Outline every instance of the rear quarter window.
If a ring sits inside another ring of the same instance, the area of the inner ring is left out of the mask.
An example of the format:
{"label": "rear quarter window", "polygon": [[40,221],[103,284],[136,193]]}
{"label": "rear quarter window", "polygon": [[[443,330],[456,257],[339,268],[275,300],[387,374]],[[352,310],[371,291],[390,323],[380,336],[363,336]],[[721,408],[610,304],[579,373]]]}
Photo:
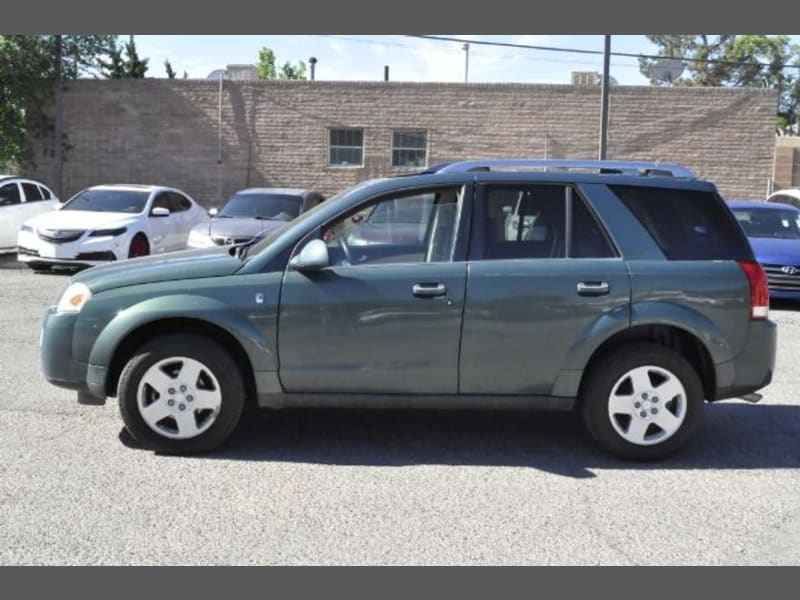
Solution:
{"label": "rear quarter window", "polygon": [[654,239],[668,260],[752,260],[753,256],[749,243],[731,212],[719,196],[711,192],[679,189],[632,186],[608,186],[631,212]]}

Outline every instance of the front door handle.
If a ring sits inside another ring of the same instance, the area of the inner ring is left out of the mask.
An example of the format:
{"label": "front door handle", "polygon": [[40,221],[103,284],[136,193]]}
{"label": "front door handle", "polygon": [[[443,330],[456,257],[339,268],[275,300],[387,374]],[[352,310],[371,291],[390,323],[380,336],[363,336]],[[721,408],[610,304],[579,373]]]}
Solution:
{"label": "front door handle", "polygon": [[412,287],[412,292],[414,296],[422,298],[428,298],[444,296],[448,290],[444,284],[414,284]]}
{"label": "front door handle", "polygon": [[607,282],[597,281],[593,281],[591,282],[581,282],[577,284],[577,294],[584,296],[596,296],[607,295],[611,289]]}

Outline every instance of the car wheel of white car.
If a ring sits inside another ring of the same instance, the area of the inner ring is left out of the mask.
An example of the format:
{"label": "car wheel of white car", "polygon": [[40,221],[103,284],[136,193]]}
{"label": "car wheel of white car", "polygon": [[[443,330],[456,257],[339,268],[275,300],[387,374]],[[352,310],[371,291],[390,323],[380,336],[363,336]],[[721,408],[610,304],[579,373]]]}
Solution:
{"label": "car wheel of white car", "polygon": [[150,254],[150,246],[147,237],[141,233],[137,233],[131,241],[128,258],[133,258],[145,256]]}
{"label": "car wheel of white car", "polygon": [[147,446],[160,452],[187,454],[210,451],[223,444],[236,427],[243,412],[246,394],[243,377],[238,366],[227,351],[207,337],[185,334],[177,334],[154,339],[137,350],[123,369],[118,386],[120,411],[126,427],[133,437]]}
{"label": "car wheel of white car", "polygon": [[645,460],[664,458],[685,445],[699,426],[702,417],[704,397],[703,387],[697,372],[683,356],[668,348],[650,343],[637,343],[601,357],[592,367],[582,385],[581,405],[586,426],[597,443],[606,450],[622,458]]}

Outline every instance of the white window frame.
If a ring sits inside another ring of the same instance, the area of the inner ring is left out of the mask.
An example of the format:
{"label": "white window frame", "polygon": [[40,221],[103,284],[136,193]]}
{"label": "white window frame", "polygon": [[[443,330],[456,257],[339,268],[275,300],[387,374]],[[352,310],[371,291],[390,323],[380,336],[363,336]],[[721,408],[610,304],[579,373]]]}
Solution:
{"label": "white window frame", "polygon": [[[408,169],[427,168],[429,161],[429,141],[428,130],[418,129],[400,129],[392,131],[391,138],[391,151],[390,164],[392,168],[401,169]],[[421,150],[424,151],[424,165],[409,165],[395,164],[394,157],[396,151],[413,151],[417,152]],[[425,135],[425,143],[423,148],[413,147],[404,147],[395,145],[395,135]]]}
{"label": "white window frame", "polygon": [[[328,155],[327,159],[328,167],[337,169],[360,168],[364,168],[365,152],[365,129],[357,127],[338,127],[338,128],[328,128]],[[337,145],[331,143],[332,133],[336,131],[361,131],[361,146]],[[336,163],[332,162],[332,153],[333,149],[360,149],[361,153],[361,162],[357,164],[355,163]]]}

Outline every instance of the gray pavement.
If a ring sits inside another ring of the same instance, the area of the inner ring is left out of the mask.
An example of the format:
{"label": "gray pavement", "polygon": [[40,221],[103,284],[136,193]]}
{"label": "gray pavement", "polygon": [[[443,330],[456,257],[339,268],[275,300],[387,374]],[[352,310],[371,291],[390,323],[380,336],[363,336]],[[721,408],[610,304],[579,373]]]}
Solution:
{"label": "gray pavement", "polygon": [[59,275],[36,275],[0,257],[0,564],[800,564],[800,400],[795,392],[800,381],[800,304],[775,307],[771,316],[779,323],[778,373],[760,405],[735,400],[706,407],[704,430],[687,451],[669,461],[652,465],[628,464],[599,454],[574,416],[550,413],[298,411],[263,416],[246,425],[223,451],[202,458],[164,457],[136,448],[124,433],[115,402],[94,408],[76,404],[73,393],[48,385],[38,373],[38,328],[45,307],[55,302],[67,279]]}

